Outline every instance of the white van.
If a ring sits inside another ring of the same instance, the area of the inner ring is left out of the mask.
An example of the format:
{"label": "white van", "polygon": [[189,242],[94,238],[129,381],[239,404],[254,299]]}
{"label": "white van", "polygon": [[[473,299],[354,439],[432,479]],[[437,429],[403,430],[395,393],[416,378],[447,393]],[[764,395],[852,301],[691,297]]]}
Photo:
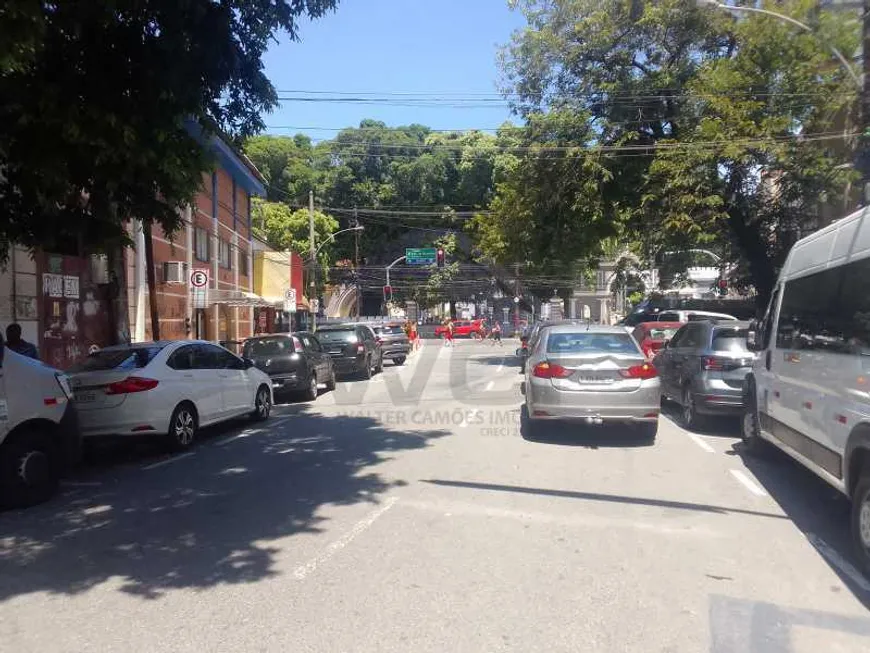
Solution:
{"label": "white van", "polygon": [[750,347],[760,353],[747,379],[742,438],[751,451],[769,441],[852,499],[852,534],[863,567],[870,572],[870,212],[859,211],[796,243],[789,254],[762,322],[749,333]]}
{"label": "white van", "polygon": [[0,507],[21,507],[38,503],[50,498],[56,490],[60,476],[66,468],[77,460],[80,449],[80,438],[70,386],[65,375],[40,362],[18,354],[5,347],[0,337]]}

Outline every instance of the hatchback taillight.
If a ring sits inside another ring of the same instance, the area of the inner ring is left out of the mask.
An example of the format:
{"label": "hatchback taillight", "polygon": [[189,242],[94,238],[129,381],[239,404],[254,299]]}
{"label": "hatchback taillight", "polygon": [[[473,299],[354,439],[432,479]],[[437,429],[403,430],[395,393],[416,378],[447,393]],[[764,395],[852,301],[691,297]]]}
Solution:
{"label": "hatchback taillight", "polygon": [[625,378],[645,380],[654,378],[658,376],[658,373],[656,369],[652,364],[644,363],[644,364],[633,366],[625,370],[621,370],[621,375]]}
{"label": "hatchback taillight", "polygon": [[726,366],[729,361],[713,356],[704,356],[701,361],[701,366],[704,371],[722,371],[726,369]]}
{"label": "hatchback taillight", "polygon": [[562,366],[544,361],[535,366],[533,372],[533,376],[540,378],[566,378],[570,376],[571,372]]}
{"label": "hatchback taillight", "polygon": [[365,346],[362,344],[358,344],[356,349],[357,353],[357,354],[361,354],[365,352]]}
{"label": "hatchback taillight", "polygon": [[132,376],[123,380],[107,385],[105,391],[105,395],[115,395],[136,393],[150,390],[154,388],[158,385],[158,381],[153,379]]}

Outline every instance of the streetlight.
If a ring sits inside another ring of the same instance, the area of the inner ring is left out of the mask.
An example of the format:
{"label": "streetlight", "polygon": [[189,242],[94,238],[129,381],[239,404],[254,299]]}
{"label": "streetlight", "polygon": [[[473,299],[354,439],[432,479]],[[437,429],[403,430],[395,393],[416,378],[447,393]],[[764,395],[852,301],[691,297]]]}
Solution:
{"label": "streetlight", "polygon": [[852,79],[859,91],[863,89],[863,84],[861,78],[856,74],[848,60],[839,50],[830,43],[820,38],[816,32],[809,26],[789,16],[761,8],[735,5],[731,5],[725,4],[716,0],[696,0],[698,6],[707,6],[731,12],[746,12],[757,13],[767,15],[789,23],[811,34],[830,49],[840,62]]}
{"label": "streetlight", "polygon": [[[312,226],[311,233],[311,243],[310,247],[311,253],[309,257],[309,302],[314,301],[313,297],[315,293],[315,267],[317,255],[322,248],[327,244],[333,241],[337,235],[349,232],[360,232],[364,230],[364,226],[358,225],[353,227],[340,230],[331,234],[318,246],[314,249],[314,242],[313,238],[314,234]],[[311,330],[316,332],[316,311],[311,311]]]}

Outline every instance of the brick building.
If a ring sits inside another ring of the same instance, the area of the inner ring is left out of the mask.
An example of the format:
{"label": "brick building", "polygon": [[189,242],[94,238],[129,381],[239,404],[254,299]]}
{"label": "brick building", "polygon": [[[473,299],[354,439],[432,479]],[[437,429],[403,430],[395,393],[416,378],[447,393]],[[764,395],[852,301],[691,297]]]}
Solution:
{"label": "brick building", "polygon": [[[265,195],[263,178],[250,161],[221,139],[201,136],[203,144],[210,149],[217,161],[215,172],[203,174],[202,188],[192,205],[182,210],[183,228],[170,236],[155,226],[152,237],[156,278],[156,292],[162,339],[198,338],[227,344],[232,349],[237,342],[253,334],[254,308],[271,304],[253,293],[253,249],[251,229],[251,197]],[[144,236],[139,225],[135,232],[136,247],[128,252],[127,270],[132,341],[152,340],[144,249]],[[190,285],[193,271],[201,271],[206,284],[201,290]]]}

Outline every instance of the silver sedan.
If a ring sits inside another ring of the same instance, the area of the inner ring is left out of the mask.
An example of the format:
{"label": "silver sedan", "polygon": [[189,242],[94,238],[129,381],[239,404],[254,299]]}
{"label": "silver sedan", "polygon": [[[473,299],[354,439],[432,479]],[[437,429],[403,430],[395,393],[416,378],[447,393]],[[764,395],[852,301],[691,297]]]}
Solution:
{"label": "silver sedan", "polygon": [[660,409],[660,382],[657,371],[647,359],[634,339],[621,327],[566,325],[545,326],[527,360],[523,390],[525,397],[528,422],[526,426],[532,432],[544,420],[566,420],[597,424],[619,422],[635,425],[646,439],[655,440]]}

